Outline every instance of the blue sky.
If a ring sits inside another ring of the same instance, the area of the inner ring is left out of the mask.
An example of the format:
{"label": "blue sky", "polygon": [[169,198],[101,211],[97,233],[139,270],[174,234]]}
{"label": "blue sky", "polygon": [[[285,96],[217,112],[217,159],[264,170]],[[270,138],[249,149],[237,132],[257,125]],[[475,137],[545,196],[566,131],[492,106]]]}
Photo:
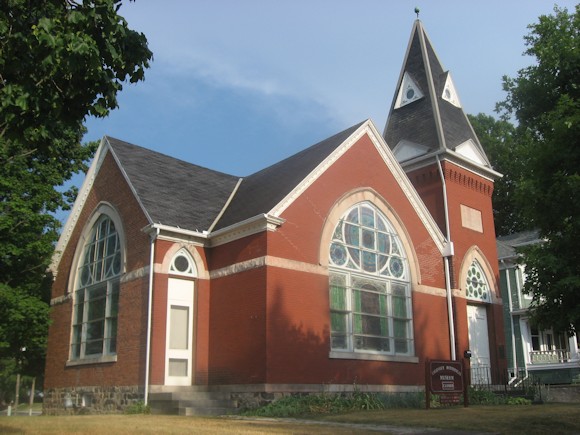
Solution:
{"label": "blue sky", "polygon": [[[420,17],[444,67],[450,70],[465,111],[472,114],[481,112],[492,115],[495,103],[505,97],[501,89],[502,75],[515,76],[518,70],[532,63],[532,59],[522,56],[527,25],[536,22],[539,15],[553,13],[554,2],[542,0],[493,0],[479,1],[457,0],[289,0],[139,0],[134,2],[125,1],[120,11],[131,27],[147,36],[154,60],[144,82],[125,86],[119,97],[120,107],[103,120],[88,119],[86,140],[95,140],[108,135],[203,166],[242,177],[270,165],[369,117],[382,132],[394,93],[415,16],[414,7],[420,7]],[[564,1],[557,4],[572,10],[576,2]]]}

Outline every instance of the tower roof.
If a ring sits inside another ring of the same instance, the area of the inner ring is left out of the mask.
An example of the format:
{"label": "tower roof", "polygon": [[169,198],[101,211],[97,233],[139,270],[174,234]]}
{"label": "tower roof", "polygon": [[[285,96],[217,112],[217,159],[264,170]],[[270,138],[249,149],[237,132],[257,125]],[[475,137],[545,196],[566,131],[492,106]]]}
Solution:
{"label": "tower roof", "polygon": [[387,143],[399,161],[403,164],[421,161],[437,154],[447,153],[467,162],[474,167],[491,170],[494,175],[500,175],[492,171],[490,163],[463,109],[450,72],[444,68],[435,51],[420,20],[415,20],[402,68],[383,135]]}

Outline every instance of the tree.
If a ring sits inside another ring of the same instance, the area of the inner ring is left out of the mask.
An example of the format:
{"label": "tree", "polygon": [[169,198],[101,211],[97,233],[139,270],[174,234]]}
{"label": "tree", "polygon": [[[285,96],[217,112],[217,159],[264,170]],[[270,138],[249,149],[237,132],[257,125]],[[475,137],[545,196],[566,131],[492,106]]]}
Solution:
{"label": "tree", "polygon": [[531,139],[527,129],[517,127],[505,119],[498,120],[491,116],[481,113],[475,116],[467,115],[494,169],[504,175],[494,182],[493,207],[495,230],[497,235],[508,235],[526,229],[526,222],[516,201],[516,187],[526,172],[528,148]]}
{"label": "tree", "polygon": [[152,58],[145,36],[128,28],[127,21],[118,14],[122,0],[37,0],[5,0],[0,3],[0,358],[15,358],[30,370],[41,371],[47,332],[51,277],[47,270],[58,234],[59,224],[53,213],[60,208],[68,208],[76,195],[74,190],[62,192],[62,186],[75,173],[84,170],[95,149],[95,144],[81,145],[85,131],[83,124],[87,116],[104,117],[117,106],[116,95],[127,81],[135,83],[144,79],[144,72]]}
{"label": "tree", "polygon": [[507,99],[498,105],[504,116],[515,115],[521,126],[529,130],[534,140],[528,150],[529,165],[517,189],[518,203],[530,229],[538,229],[543,243],[524,250],[527,277],[526,290],[533,294],[532,319],[538,326],[573,333],[580,324],[580,186],[580,52],[579,48],[580,16],[580,4],[572,14],[567,9],[555,7],[553,15],[539,17],[538,22],[529,26],[531,32],[526,36],[527,54],[535,57],[536,64],[520,70],[516,78],[504,78],[504,88],[507,93]]}

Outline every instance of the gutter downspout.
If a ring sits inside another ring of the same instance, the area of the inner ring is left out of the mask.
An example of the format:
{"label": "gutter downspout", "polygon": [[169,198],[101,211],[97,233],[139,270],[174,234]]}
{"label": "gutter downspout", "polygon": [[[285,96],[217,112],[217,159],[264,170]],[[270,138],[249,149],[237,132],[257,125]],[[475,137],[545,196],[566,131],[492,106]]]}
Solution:
{"label": "gutter downspout", "polygon": [[445,280],[449,329],[450,348],[451,360],[457,360],[455,341],[455,330],[453,309],[452,300],[452,295],[449,263],[454,254],[454,248],[453,243],[451,240],[449,220],[448,205],[446,188],[446,184],[438,154],[436,157],[438,168],[442,183],[443,193],[446,233],[447,243],[447,247],[444,253]]}
{"label": "gutter downspout", "polygon": [[150,258],[149,285],[148,294],[148,313],[147,330],[146,353],[145,376],[144,405],[148,404],[150,372],[150,355],[152,323],[152,305],[153,288],[154,264],[155,242],[160,232],[160,228],[155,228],[155,233],[151,233]]}
{"label": "gutter downspout", "polygon": [[[517,360],[516,347],[514,325],[513,302],[512,298],[511,287],[511,281],[509,275],[509,268],[504,269],[506,274],[506,278],[510,318],[510,324],[512,343],[512,350],[513,366],[514,372],[508,383],[511,384],[514,380],[518,378]],[[502,264],[505,264],[504,260],[500,260]]]}

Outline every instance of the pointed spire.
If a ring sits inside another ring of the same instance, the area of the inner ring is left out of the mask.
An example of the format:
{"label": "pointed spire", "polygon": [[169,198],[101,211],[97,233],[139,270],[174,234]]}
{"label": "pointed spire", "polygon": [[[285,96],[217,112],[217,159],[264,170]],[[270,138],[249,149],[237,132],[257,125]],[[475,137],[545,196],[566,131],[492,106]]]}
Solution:
{"label": "pointed spire", "polygon": [[[413,161],[431,156],[435,153],[446,153],[455,154],[481,167],[491,169],[490,163],[463,110],[457,91],[450,74],[440,62],[419,18],[414,23],[402,68],[388,118],[383,135],[387,143],[395,153],[400,162]],[[418,18],[418,8],[414,10]]]}

